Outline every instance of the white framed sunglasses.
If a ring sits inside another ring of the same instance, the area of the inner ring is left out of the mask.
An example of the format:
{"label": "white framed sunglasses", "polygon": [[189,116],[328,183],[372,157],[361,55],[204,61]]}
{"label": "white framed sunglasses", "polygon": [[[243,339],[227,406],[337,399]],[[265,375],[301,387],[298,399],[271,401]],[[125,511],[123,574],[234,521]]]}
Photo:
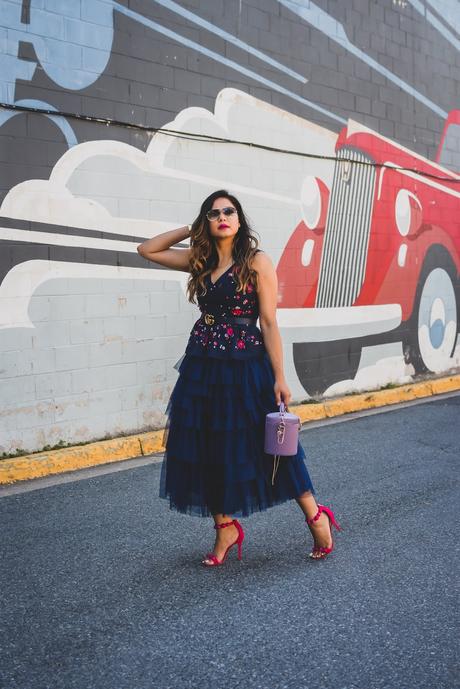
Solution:
{"label": "white framed sunglasses", "polygon": [[208,221],[212,221],[218,219],[221,213],[227,217],[233,216],[232,215],[237,212],[236,208],[232,207],[226,207],[221,209],[213,209],[209,210],[206,214]]}

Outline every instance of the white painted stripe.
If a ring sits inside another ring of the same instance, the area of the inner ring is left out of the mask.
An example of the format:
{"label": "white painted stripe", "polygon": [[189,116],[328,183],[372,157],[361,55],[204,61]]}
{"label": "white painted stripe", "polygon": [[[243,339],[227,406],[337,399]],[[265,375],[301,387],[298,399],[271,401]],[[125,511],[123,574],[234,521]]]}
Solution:
{"label": "white painted stripe", "polygon": [[[460,40],[428,9],[424,5],[420,0],[409,0],[412,6],[440,33],[458,50],[460,51]],[[428,4],[434,5],[434,9],[438,10],[440,14],[445,12],[446,8],[445,7],[446,0],[442,0],[442,5],[438,2],[434,2],[430,0]],[[460,5],[456,9],[452,8],[452,13],[457,12],[457,22],[460,26]],[[455,15],[451,17],[453,20]],[[459,0],[453,0],[457,2]]]}
{"label": "white painted stripe", "polygon": [[[45,114],[44,116],[51,120],[60,130],[64,136],[69,148],[75,146],[78,142],[77,138],[71,126],[65,117],[58,115]],[[14,106],[20,106],[30,108],[35,108],[56,111],[56,108],[48,103],[40,100],[32,99],[22,99],[14,102]],[[21,111],[15,110],[5,110],[0,111],[0,126],[2,126],[11,118],[21,113]]]}
{"label": "white painted stripe", "polygon": [[449,114],[436,104],[375,60],[353,44],[349,39],[342,24],[310,0],[278,0],[281,4],[306,21],[319,31],[326,35],[332,40],[346,49],[351,53],[368,64],[371,68],[383,75],[390,81],[394,83],[407,93],[412,96],[425,105],[434,112],[445,119]]}
{"label": "white painted stripe", "polygon": [[[434,171],[438,170],[440,175],[448,178],[452,178],[453,181],[460,180],[460,174],[457,174],[453,171],[433,161],[398,143],[397,146],[399,152],[403,151],[413,158],[419,160],[425,164],[429,164],[433,171],[429,174],[434,174]],[[395,141],[364,125],[354,120],[350,119],[348,122],[347,131],[348,138],[355,134],[362,133],[368,133],[382,141],[387,142],[390,146],[395,147]],[[395,163],[391,163],[391,167],[395,167]]]}
{"label": "white painted stripe", "polygon": [[396,169],[401,175],[406,176],[419,181],[431,187],[439,190],[447,194],[455,197],[460,199],[460,189],[457,191],[445,185],[414,171],[404,170],[398,169],[399,166],[396,164],[388,161],[382,164],[387,168],[392,167]]}
{"label": "white painted stripe", "polygon": [[308,79],[246,43],[242,41],[221,27],[211,23],[197,15],[185,9],[171,0],[153,0],[158,4],[176,13],[194,23],[215,34],[224,40],[249,53],[278,70],[288,75],[302,83],[307,83]]}
{"label": "white painted stripe", "polygon": [[399,249],[398,254],[398,264],[400,267],[404,267],[406,262],[407,252],[408,248],[407,244],[402,244]]}
{"label": "white painted stripe", "polygon": [[172,283],[177,283],[185,298],[188,278],[187,272],[164,269],[153,269],[146,267],[130,267],[37,259],[25,261],[16,265],[8,272],[0,286],[0,330],[17,327],[28,328],[35,328],[35,324],[30,319],[30,299],[40,285],[50,280],[63,278],[69,280],[74,279],[135,280],[168,281]]}
{"label": "white painted stripe", "polygon": [[[331,326],[342,328],[352,327],[355,325],[400,322],[402,310],[400,304],[384,304],[379,305],[321,308],[278,308],[276,314],[279,327],[298,329],[304,328],[315,329]],[[378,327],[375,332],[382,332]]]}
{"label": "white painted stripe", "polygon": [[137,253],[138,242],[127,242],[123,241],[61,234],[17,229],[4,227],[0,227],[0,240],[6,240],[62,246],[128,252],[133,253]]}
{"label": "white painted stripe", "polygon": [[244,75],[265,86],[325,115],[330,118],[343,124],[346,124],[346,120],[312,101],[310,101],[274,82],[261,76],[255,72],[191,40],[121,5],[115,3],[114,8],[122,14],[173,40],[178,42]]}

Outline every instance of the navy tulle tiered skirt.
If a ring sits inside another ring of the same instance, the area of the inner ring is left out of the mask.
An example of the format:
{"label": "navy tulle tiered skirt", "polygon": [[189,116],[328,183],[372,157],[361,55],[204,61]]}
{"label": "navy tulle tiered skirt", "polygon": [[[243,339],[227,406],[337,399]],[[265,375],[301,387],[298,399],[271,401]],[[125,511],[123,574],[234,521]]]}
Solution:
{"label": "navy tulle tiered skirt", "polygon": [[305,462],[305,453],[299,442],[296,456],[282,458],[272,486],[273,457],[264,453],[264,434],[266,413],[278,410],[274,393],[274,374],[268,355],[265,350],[262,355],[251,359],[223,359],[186,354],[179,366],[179,377],[172,391],[166,410],[167,419],[163,441],[165,452],[161,473],[160,496],[169,500],[171,508],[183,513],[200,516],[222,513],[241,517],[263,510],[299,496],[306,491],[314,492]]}

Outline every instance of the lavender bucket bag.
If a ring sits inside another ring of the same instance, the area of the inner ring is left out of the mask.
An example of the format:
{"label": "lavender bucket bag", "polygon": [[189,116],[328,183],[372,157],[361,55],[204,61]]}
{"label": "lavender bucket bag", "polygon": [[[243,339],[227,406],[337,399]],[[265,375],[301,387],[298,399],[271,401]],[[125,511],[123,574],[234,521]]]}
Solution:
{"label": "lavender bucket bag", "polygon": [[284,403],[280,402],[280,411],[266,414],[265,429],[265,438],[264,449],[265,453],[274,455],[274,464],[272,478],[272,485],[274,485],[274,480],[279,464],[280,456],[289,456],[296,455],[298,447],[298,438],[301,425],[299,417],[286,411]]}

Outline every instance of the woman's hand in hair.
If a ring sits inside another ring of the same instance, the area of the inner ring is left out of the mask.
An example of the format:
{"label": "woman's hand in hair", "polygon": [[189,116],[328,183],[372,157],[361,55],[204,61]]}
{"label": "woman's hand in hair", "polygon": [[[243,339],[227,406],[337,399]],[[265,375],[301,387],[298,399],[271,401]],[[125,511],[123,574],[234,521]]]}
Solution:
{"label": "woman's hand in hair", "polygon": [[174,270],[189,271],[189,264],[191,253],[191,248],[168,248],[190,237],[191,231],[189,225],[160,234],[153,238],[145,241],[137,247],[138,253],[148,260]]}

